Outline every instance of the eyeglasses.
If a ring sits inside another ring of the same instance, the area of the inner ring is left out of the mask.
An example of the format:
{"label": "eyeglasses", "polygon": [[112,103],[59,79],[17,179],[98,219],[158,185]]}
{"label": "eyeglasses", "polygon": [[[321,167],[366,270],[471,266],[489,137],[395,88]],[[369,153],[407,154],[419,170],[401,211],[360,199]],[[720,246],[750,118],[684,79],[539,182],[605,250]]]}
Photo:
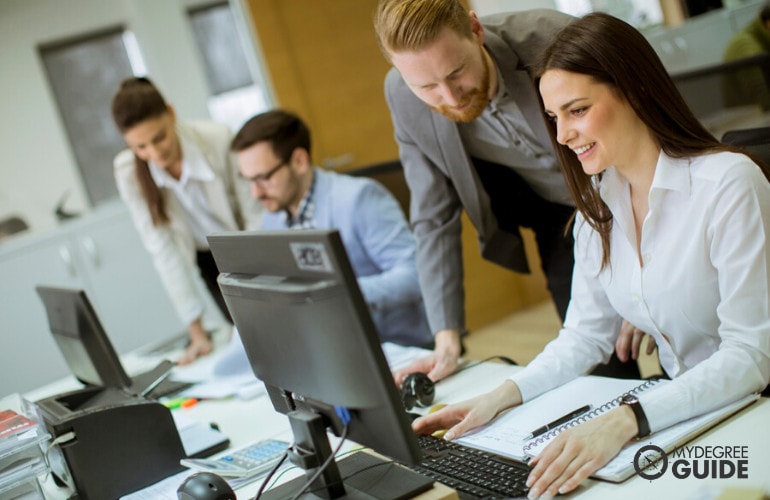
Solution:
{"label": "eyeglasses", "polygon": [[283,167],[288,165],[288,162],[284,161],[279,164],[265,173],[256,175],[246,179],[249,181],[257,184],[263,188],[270,180],[273,175]]}

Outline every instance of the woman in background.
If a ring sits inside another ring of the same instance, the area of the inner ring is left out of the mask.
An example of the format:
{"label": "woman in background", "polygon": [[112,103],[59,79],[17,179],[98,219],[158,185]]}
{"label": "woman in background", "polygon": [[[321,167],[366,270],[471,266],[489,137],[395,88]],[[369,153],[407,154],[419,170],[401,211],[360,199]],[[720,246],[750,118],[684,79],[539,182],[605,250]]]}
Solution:
{"label": "woman in background", "polygon": [[578,210],[575,225],[575,265],[570,306],[561,333],[531,363],[493,391],[416,420],[412,427],[420,434],[448,428],[445,438],[451,439],[488,422],[502,412],[586,373],[610,357],[622,317],[652,336],[658,346],[661,365],[672,381],[644,393],[593,419],[560,433],[533,461],[528,483],[531,498],[569,492],[617,455],[624,443],[725,405],[766,387],[770,378],[770,168],[735,149],[721,144],[693,117],[651,46],[635,28],[606,14],[594,13],[572,22],[557,35],[546,50],[537,73],[539,89],[559,159]]}
{"label": "woman in background", "polygon": [[229,148],[232,135],[226,126],[206,121],[178,122],[174,110],[148,78],[132,77],[123,81],[112,103],[113,120],[129,147],[117,155],[114,161],[114,172],[120,196],[128,207],[135,226],[145,247],[151,255],[155,266],[183,324],[187,325],[191,343],[178,363],[185,364],[211,351],[212,345],[202,321],[206,303],[206,289],[210,292],[225,317],[231,319],[216,282],[218,273],[205,237],[213,232],[258,228],[261,218],[261,209],[250,195],[249,183],[238,177],[238,170]]}

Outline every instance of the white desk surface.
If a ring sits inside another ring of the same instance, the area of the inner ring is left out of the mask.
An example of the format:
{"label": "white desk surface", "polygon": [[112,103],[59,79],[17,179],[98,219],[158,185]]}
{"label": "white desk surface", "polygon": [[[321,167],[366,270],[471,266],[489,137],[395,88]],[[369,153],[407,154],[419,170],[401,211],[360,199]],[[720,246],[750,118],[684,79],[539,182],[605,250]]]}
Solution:
{"label": "white desk surface", "polygon": [[[575,492],[559,497],[567,499],[619,499],[628,500],[653,498],[662,500],[672,498],[691,500],[702,500],[717,498],[715,494],[726,488],[758,489],[770,493],[770,399],[761,398],[758,402],[695,439],[690,444],[721,446],[748,446],[748,479],[676,479],[669,470],[661,479],[650,481],[635,476],[618,485],[589,479]],[[276,437],[289,441],[291,437],[287,417],[275,412],[267,396],[263,395],[251,400],[217,400],[203,401],[184,411],[191,417],[206,422],[215,422],[231,440],[232,446],[237,447],[263,438]],[[435,404],[455,402],[495,387],[509,375],[521,368],[495,363],[483,363],[448,378],[437,385]],[[25,395],[30,401],[73,387],[74,380],[65,380]],[[251,498],[257,491],[260,480],[237,490],[239,498]],[[48,481],[44,486],[47,498],[67,498]],[[283,476],[282,481],[298,475],[301,471],[291,471]]]}

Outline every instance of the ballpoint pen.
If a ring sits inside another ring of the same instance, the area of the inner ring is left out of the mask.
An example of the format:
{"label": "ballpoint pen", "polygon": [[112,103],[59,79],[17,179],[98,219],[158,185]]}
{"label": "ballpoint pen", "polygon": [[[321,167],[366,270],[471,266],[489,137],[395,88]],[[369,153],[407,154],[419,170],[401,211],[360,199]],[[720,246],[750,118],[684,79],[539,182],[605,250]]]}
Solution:
{"label": "ballpoint pen", "polygon": [[524,438],[525,441],[534,438],[581,415],[591,410],[591,405],[585,405],[557,419],[534,430]]}

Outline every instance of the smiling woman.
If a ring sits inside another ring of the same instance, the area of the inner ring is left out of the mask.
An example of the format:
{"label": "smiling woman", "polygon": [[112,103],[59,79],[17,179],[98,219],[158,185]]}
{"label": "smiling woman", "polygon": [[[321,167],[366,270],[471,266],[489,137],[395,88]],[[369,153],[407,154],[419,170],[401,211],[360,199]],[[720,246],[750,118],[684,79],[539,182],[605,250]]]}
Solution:
{"label": "smiling woman", "polygon": [[616,342],[613,326],[623,317],[652,336],[658,346],[661,365],[671,382],[633,398],[623,398],[621,406],[561,433],[530,463],[534,467],[527,481],[531,498],[567,493],[611,460],[627,442],[721,407],[765,388],[770,380],[770,311],[767,300],[770,277],[770,168],[741,150],[721,144],[702,127],[686,105],[650,45],[635,28],[607,14],[595,13],[571,22],[557,34],[545,50],[536,74],[550,133],[578,210],[575,223],[575,264],[570,303],[562,331],[529,365],[491,392],[414,421],[414,428],[423,434],[450,427],[447,435],[458,436],[489,421],[501,412],[587,373]]}
{"label": "smiling woman", "polygon": [[112,103],[112,117],[129,147],[114,159],[115,177],[120,195],[128,207],[143,244],[152,257],[156,268],[181,320],[188,328],[191,343],[179,363],[188,363],[212,350],[212,344],[203,326],[202,319],[207,298],[204,294],[211,293],[225,319],[230,317],[216,281],[218,270],[211,256],[206,236],[215,232],[257,228],[261,219],[261,211],[249,194],[248,183],[241,179],[229,149],[231,134],[226,126],[209,122],[178,123],[173,109],[148,78],[132,77],[123,81]]}

